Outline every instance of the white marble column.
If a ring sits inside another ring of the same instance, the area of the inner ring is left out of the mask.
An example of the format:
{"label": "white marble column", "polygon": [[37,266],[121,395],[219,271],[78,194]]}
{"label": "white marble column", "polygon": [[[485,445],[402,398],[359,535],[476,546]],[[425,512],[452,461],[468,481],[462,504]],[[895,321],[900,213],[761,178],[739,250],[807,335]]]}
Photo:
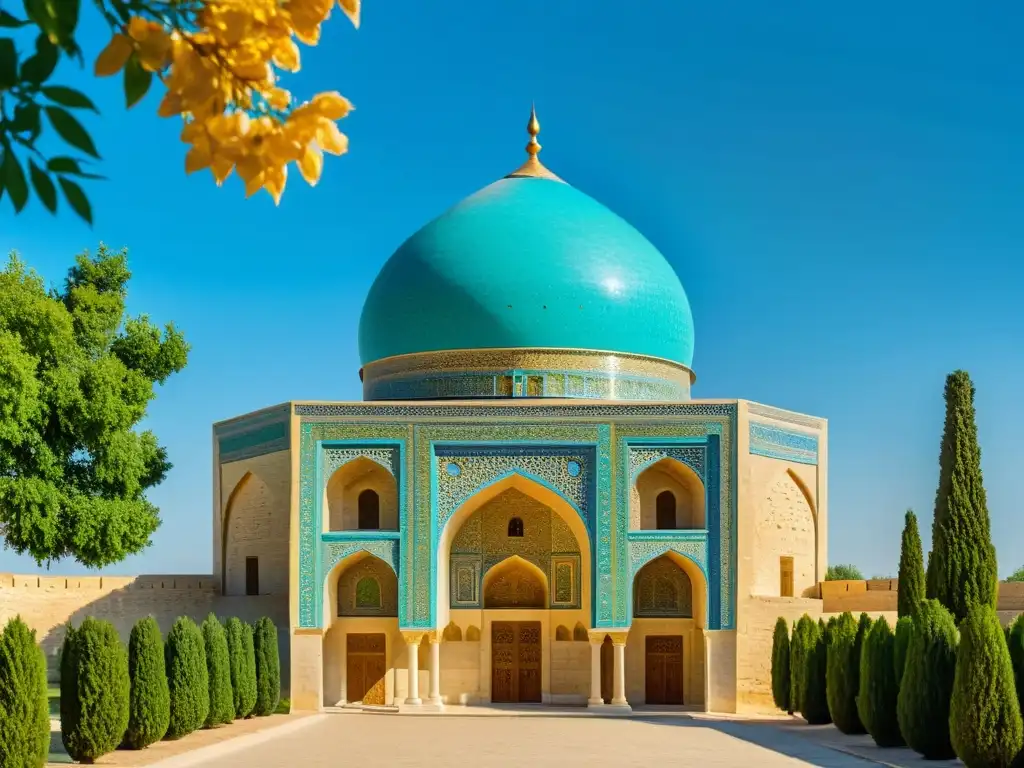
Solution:
{"label": "white marble column", "polygon": [[414,706],[423,704],[419,694],[418,682],[419,674],[418,656],[420,643],[424,633],[420,632],[402,632],[407,644],[408,688],[405,704]]}
{"label": "white marble column", "polygon": [[429,681],[429,690],[428,703],[432,705],[441,705],[442,701],[440,691],[440,644],[441,638],[439,633],[435,631],[430,635],[430,658]]}
{"label": "white marble column", "polygon": [[347,633],[340,633],[340,649],[338,654],[340,661],[340,698],[335,706],[345,706],[347,703]]}
{"label": "white marble column", "polygon": [[628,707],[628,702],[625,695],[625,649],[627,632],[611,633],[613,644],[614,661],[613,678],[613,692],[612,705],[622,707]]}
{"label": "white marble column", "polygon": [[604,634],[597,636],[591,633],[590,637],[591,655],[591,687],[590,696],[588,700],[588,707],[594,707],[603,706],[604,703],[601,692],[601,650],[603,642]]}

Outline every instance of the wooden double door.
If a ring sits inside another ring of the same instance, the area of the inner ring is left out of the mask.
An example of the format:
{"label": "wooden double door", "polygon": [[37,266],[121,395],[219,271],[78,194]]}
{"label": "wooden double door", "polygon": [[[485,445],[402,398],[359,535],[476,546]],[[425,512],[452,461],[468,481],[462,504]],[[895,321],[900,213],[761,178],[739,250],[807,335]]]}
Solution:
{"label": "wooden double door", "polygon": [[346,635],[346,697],[349,702],[361,702],[365,705],[384,705],[386,690],[385,684],[386,670],[386,638],[384,633],[354,633]]}
{"label": "wooden double door", "polygon": [[683,641],[680,635],[646,636],[645,685],[645,703],[651,705],[674,705],[683,704]]}
{"label": "wooden double door", "polygon": [[540,622],[493,622],[491,635],[492,653],[492,674],[491,697],[493,703],[541,702],[542,651]]}

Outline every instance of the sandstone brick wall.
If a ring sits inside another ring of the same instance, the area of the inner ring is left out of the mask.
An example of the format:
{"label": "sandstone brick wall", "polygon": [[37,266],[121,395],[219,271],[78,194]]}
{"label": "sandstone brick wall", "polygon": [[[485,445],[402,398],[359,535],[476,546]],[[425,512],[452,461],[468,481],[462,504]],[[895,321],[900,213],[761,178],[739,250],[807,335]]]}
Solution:
{"label": "sandstone brick wall", "polygon": [[[855,613],[866,612],[870,614],[891,612],[896,615],[898,598],[898,580],[842,580],[822,582],[818,585],[818,592],[823,601],[823,612],[830,614],[848,611]],[[1011,618],[1024,612],[1024,583],[1000,582],[996,611]]]}
{"label": "sandstone brick wall", "polygon": [[247,597],[224,597],[219,594],[218,579],[211,575],[151,575],[135,577],[46,577],[5,574],[0,574],[0,626],[18,614],[33,629],[47,657],[51,678],[56,680],[58,652],[63,640],[66,623],[78,626],[88,616],[111,621],[127,644],[133,624],[140,618],[153,614],[165,634],[180,615],[201,621],[212,611],[222,619],[234,616],[251,623],[263,616],[269,616],[277,625],[282,664],[283,689],[288,691],[289,655],[288,594]]}

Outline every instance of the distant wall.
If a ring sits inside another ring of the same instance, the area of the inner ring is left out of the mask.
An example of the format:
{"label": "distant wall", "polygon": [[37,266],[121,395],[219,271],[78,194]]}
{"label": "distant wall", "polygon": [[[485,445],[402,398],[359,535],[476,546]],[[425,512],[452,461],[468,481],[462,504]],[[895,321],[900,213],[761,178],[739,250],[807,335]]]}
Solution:
{"label": "distant wall", "polygon": [[133,625],[140,618],[153,614],[165,635],[178,616],[189,616],[199,623],[212,611],[222,619],[234,616],[251,623],[263,616],[269,616],[277,626],[282,665],[282,688],[288,690],[289,650],[288,595],[265,595],[249,597],[222,597],[219,592],[219,579],[211,575],[150,575],[134,577],[73,577],[33,576],[0,573],[0,627],[17,614],[34,630],[47,658],[51,679],[56,680],[58,652],[62,644],[66,623],[77,626],[88,616],[106,620],[114,624],[123,640],[127,643]]}
{"label": "distant wall", "polygon": [[[818,586],[818,593],[823,602],[823,611],[827,614],[840,613],[848,611],[853,613],[886,614],[897,615],[898,579],[890,580],[844,580],[820,582]],[[1014,619],[1019,614],[1024,613],[1024,582],[999,582],[998,589],[997,611],[1004,624]]]}

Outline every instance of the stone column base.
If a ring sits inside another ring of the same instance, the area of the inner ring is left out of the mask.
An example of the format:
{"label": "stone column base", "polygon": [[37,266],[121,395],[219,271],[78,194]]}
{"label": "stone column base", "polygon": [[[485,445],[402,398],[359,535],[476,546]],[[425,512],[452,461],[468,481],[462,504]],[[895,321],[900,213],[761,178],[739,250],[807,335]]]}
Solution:
{"label": "stone column base", "polygon": [[443,704],[426,702],[418,704],[401,704],[398,708],[400,714],[435,714],[444,712],[445,708]]}

